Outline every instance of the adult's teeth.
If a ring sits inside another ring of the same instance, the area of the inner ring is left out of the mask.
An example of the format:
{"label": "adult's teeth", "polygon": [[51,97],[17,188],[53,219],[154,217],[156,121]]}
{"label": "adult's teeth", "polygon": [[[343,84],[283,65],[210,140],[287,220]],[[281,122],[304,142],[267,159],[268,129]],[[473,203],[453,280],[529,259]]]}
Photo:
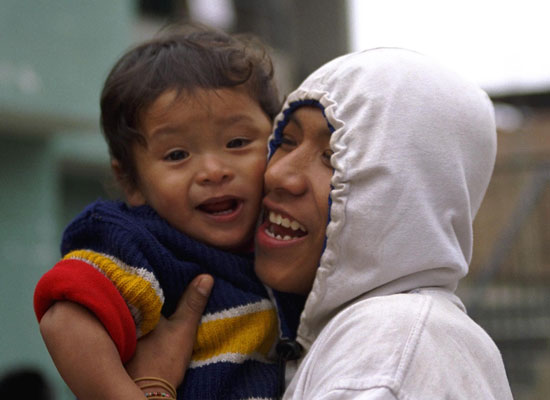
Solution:
{"label": "adult's teeth", "polygon": [[298,230],[299,229],[305,232],[306,232],[306,228],[297,221],[295,220],[291,220],[287,218],[283,217],[279,214],[271,211],[269,214],[269,221],[272,223],[277,225],[281,225],[286,228],[290,228],[294,231]]}
{"label": "adult's teeth", "polygon": [[280,214],[276,214],[272,212],[269,213],[269,218],[270,222],[275,224],[280,225],[281,221],[281,216]]}
{"label": "adult's teeth", "polygon": [[278,234],[275,234],[269,230],[266,230],[266,232],[270,237],[275,238],[279,240],[287,241],[292,239],[292,237],[288,235],[285,235],[284,237]]}

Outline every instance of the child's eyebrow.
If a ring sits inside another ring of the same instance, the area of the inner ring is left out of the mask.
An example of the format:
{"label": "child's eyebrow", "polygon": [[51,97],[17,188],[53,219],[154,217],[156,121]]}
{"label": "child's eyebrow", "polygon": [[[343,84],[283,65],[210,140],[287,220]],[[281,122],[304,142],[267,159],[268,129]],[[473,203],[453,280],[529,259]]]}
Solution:
{"label": "child's eyebrow", "polygon": [[[167,136],[178,134],[180,134],[185,127],[174,124],[166,124],[168,125],[163,125],[151,131],[150,135],[150,139],[158,139]],[[235,124],[243,122],[253,122],[254,120],[252,117],[246,114],[238,114],[236,115],[226,116],[218,118],[218,123],[227,126],[235,125]]]}
{"label": "child's eyebrow", "polygon": [[181,132],[181,127],[174,125],[165,125],[153,130],[150,134],[150,138],[157,138],[165,136],[173,135],[178,133]]}
{"label": "child's eyebrow", "polygon": [[238,123],[244,121],[244,122],[253,121],[252,117],[246,114],[239,114],[235,115],[232,115],[224,117],[220,117],[219,120],[225,124],[229,124],[229,125]]}

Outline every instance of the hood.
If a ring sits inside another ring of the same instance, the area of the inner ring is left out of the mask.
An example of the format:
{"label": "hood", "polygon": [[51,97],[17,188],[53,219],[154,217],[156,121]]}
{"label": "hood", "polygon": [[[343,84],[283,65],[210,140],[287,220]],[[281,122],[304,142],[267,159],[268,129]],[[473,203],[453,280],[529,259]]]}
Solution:
{"label": "hood", "polygon": [[307,349],[323,327],[336,313],[358,299],[410,291],[420,288],[437,288],[461,306],[454,294],[458,281],[467,274],[472,254],[472,222],[480,206],[492,173],[496,152],[496,134],[492,104],[485,92],[427,57],[405,49],[380,48],[346,55],[331,61],[313,73],[286,99],[282,113],[275,119],[276,126],[284,123],[286,114],[299,104],[316,103],[321,106],[333,132],[331,138],[333,172],[330,213],[325,246],[312,290],[307,299],[298,330],[298,341]]}

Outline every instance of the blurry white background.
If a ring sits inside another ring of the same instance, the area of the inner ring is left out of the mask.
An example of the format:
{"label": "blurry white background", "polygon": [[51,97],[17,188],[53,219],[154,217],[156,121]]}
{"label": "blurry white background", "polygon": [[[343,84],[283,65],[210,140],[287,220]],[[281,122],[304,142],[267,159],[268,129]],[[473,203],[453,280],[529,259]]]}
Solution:
{"label": "blurry white background", "polygon": [[542,0],[464,0],[460,1],[436,0],[388,0],[384,1],[348,0],[349,5],[351,50],[383,46],[407,47],[429,55],[452,67],[460,73],[473,79],[491,94],[536,91],[550,88],[550,51],[548,43],[548,23],[550,12],[550,2]]}

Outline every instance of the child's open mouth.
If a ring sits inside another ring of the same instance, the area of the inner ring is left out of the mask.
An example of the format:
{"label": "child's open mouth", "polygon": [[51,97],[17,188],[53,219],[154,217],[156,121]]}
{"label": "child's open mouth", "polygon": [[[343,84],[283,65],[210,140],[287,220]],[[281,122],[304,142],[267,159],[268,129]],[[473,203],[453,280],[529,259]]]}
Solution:
{"label": "child's open mouth", "polygon": [[201,211],[207,213],[214,216],[220,216],[229,215],[235,212],[239,207],[242,203],[242,200],[235,198],[225,198],[210,199],[201,204],[197,208]]}
{"label": "child's open mouth", "polygon": [[308,233],[305,227],[297,221],[283,216],[282,215],[272,211],[270,211],[268,215],[269,221],[265,229],[266,234],[271,237],[280,240],[290,240],[304,236]]}

